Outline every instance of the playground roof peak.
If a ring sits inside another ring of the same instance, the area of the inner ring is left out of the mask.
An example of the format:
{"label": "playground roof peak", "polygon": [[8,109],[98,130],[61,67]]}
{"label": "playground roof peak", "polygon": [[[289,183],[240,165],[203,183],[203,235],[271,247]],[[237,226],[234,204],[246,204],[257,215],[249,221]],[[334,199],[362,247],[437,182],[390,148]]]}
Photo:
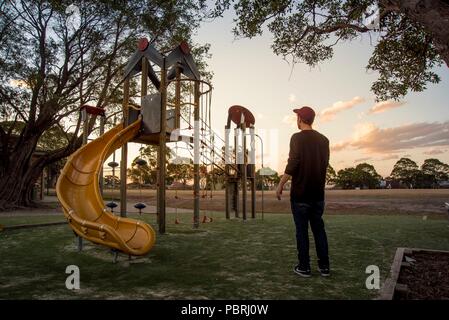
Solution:
{"label": "playground roof peak", "polygon": [[[179,67],[181,72],[190,79],[196,80],[200,80],[201,78],[199,71],[195,63],[189,46],[187,42],[183,41],[166,55],[166,56],[159,52],[147,38],[141,38],[138,42],[137,49],[129,59],[124,71],[124,78],[131,77],[141,72],[142,68],[142,58],[145,57],[148,61],[152,62],[161,68],[163,68],[165,63],[165,69],[168,70],[168,79],[171,80],[176,76],[176,68]],[[152,83],[159,89],[160,81],[157,77],[156,73],[150,64],[149,69],[149,77]]]}

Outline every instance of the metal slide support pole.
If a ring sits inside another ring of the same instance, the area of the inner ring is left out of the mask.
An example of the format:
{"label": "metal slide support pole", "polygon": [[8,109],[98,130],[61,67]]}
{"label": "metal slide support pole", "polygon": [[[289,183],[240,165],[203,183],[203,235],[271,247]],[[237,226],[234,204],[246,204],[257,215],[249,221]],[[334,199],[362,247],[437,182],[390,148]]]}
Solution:
{"label": "metal slide support pole", "polygon": [[[128,148],[126,142],[121,149],[120,174],[120,217],[127,217],[127,164]],[[122,108],[123,116],[123,125],[126,126],[128,119],[129,90],[130,82],[129,78],[126,78],[124,85],[124,95]]]}
{"label": "metal slide support pole", "polygon": [[77,235],[77,237],[76,235],[78,242],[77,240],[78,251],[82,251],[83,247],[83,238]]}
{"label": "metal slide support pole", "polygon": [[166,113],[167,101],[167,89],[166,80],[167,72],[165,63],[166,62],[164,57],[163,62],[161,70],[161,81],[160,85],[161,103],[161,110],[159,142],[159,148],[158,165],[159,169],[158,174],[158,211],[159,217],[158,221],[159,227],[159,233],[164,235],[166,227],[166,202],[165,204],[166,196],[166,138],[167,118]]}
{"label": "metal slide support pole", "polygon": [[199,101],[200,103],[199,82],[196,81],[194,87],[194,217],[193,228],[199,228],[200,204],[199,202],[200,198],[200,180],[199,167],[200,159],[199,155],[200,143],[200,125],[199,120],[200,108]]}

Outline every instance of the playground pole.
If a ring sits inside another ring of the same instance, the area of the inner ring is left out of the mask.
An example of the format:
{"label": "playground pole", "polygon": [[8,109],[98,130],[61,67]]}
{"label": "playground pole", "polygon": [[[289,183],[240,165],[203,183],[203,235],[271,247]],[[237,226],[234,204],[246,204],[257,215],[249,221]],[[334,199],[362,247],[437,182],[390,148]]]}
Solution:
{"label": "playground pole", "polygon": [[225,160],[225,181],[226,185],[225,192],[225,208],[226,214],[225,212],[226,219],[230,219],[230,211],[231,207],[230,200],[231,199],[230,192],[230,183],[229,179],[230,171],[230,149],[229,143],[230,129],[230,120],[228,115],[228,122],[226,126],[225,127],[225,152],[224,156]]}
{"label": "playground pole", "polygon": [[[103,197],[104,182],[104,179],[103,168],[101,168],[99,177],[100,191]],[[99,127],[100,132],[100,136],[102,136],[104,134],[105,118],[106,117],[102,117],[104,116],[100,117],[100,129]]]}
{"label": "playground pole", "polygon": [[199,134],[200,127],[199,118],[199,108],[200,108],[199,104],[200,100],[199,91],[199,83],[197,80],[194,85],[194,219],[193,228],[198,228],[199,224],[200,206],[199,207],[200,187],[199,162],[199,151],[200,147]]}
{"label": "playground pole", "polygon": [[[166,131],[167,124],[166,109],[167,90],[166,79],[166,61],[164,57],[161,72],[161,80],[160,84],[161,104],[160,132],[159,137],[159,148],[158,165],[159,169],[158,174],[158,213],[159,233],[164,235],[165,231],[165,220],[166,211],[165,202],[166,198],[165,194],[166,184]],[[145,77],[148,78],[148,68],[146,68],[146,73]]]}
{"label": "playground pole", "polygon": [[179,129],[180,127],[180,109],[181,89],[181,80],[180,82],[181,75],[181,71],[179,66],[177,66],[176,69],[176,78],[175,97],[175,125],[174,129]]}
{"label": "playground pole", "polygon": [[239,218],[239,211],[240,207],[239,202],[239,192],[238,181],[238,177],[241,176],[240,168],[241,168],[240,154],[238,150],[239,146],[238,138],[240,129],[236,128],[234,131],[234,144],[235,164],[238,171],[236,173],[236,181],[233,181],[233,201],[235,204],[235,218]]}
{"label": "playground pole", "polygon": [[[126,207],[127,203],[127,171],[126,173],[127,165],[127,158],[128,152],[127,143],[124,143],[121,149],[121,153],[120,176],[120,217],[126,217],[127,213]],[[129,91],[129,78],[126,78],[124,84],[124,95],[122,108],[123,114],[123,123],[126,127],[128,120],[128,113]]]}
{"label": "playground pole", "polygon": [[255,209],[256,205],[256,188],[255,167],[255,135],[254,130],[255,132],[254,126],[250,126],[250,141],[251,139],[250,146],[251,150],[250,151],[250,164],[251,172],[250,170],[251,176],[251,218],[254,219],[256,218],[256,213]]}
{"label": "playground pole", "polygon": [[[88,114],[86,108],[83,108],[81,112],[81,116],[83,121],[83,135],[82,144],[83,146],[87,144],[88,140]],[[81,253],[83,246],[83,238],[77,235],[76,236],[78,240],[77,243],[78,247],[78,251],[80,251]]]}
{"label": "playground pole", "polygon": [[83,122],[83,134],[82,145],[86,145],[88,140],[88,114],[85,108],[83,108],[81,116],[82,116]]}
{"label": "playground pole", "polygon": [[245,220],[247,219],[246,201],[247,199],[247,163],[246,142],[246,127],[245,120],[243,114],[242,115],[242,121],[241,125],[242,135],[242,143],[243,161],[241,178],[242,194],[242,219]]}

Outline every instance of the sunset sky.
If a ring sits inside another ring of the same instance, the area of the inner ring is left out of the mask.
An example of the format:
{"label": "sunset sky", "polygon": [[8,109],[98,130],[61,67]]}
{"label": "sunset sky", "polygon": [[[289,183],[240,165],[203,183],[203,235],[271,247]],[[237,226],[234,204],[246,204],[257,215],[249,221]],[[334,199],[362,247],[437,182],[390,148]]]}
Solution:
{"label": "sunset sky", "polygon": [[319,114],[314,127],[328,137],[332,145],[331,164],[336,170],[366,162],[373,164],[381,175],[388,176],[395,162],[402,156],[410,157],[420,165],[425,158],[434,157],[449,163],[449,69],[444,65],[436,70],[442,80],[438,85],[429,85],[427,90],[421,93],[410,93],[400,102],[386,102],[376,103],[370,88],[377,74],[366,72],[366,67],[378,35],[374,32],[355,41],[336,45],[333,58],[312,69],[302,64],[290,65],[280,57],[273,54],[271,48],[271,35],[267,32],[259,38],[235,40],[232,31],[232,12],[223,18],[203,24],[195,38],[197,43],[210,43],[212,56],[209,62],[210,69],[214,72],[213,84],[212,121],[216,132],[223,134],[228,107],[237,103],[251,109],[256,118],[256,126],[264,137],[265,145],[264,164],[282,173],[288,156],[289,137],[297,130],[295,117],[291,110],[296,106],[309,105]]}

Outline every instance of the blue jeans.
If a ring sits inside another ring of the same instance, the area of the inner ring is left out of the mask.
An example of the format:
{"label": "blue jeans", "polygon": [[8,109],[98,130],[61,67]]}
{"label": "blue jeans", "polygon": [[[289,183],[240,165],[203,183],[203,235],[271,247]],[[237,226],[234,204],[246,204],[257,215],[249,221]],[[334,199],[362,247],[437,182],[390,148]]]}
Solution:
{"label": "blue jeans", "polygon": [[299,266],[303,270],[310,270],[309,242],[308,229],[309,221],[311,227],[315,242],[316,251],[318,259],[318,264],[320,268],[329,268],[328,246],[327,237],[324,224],[322,217],[324,210],[324,201],[305,203],[291,201],[291,208],[296,228],[296,236]]}

